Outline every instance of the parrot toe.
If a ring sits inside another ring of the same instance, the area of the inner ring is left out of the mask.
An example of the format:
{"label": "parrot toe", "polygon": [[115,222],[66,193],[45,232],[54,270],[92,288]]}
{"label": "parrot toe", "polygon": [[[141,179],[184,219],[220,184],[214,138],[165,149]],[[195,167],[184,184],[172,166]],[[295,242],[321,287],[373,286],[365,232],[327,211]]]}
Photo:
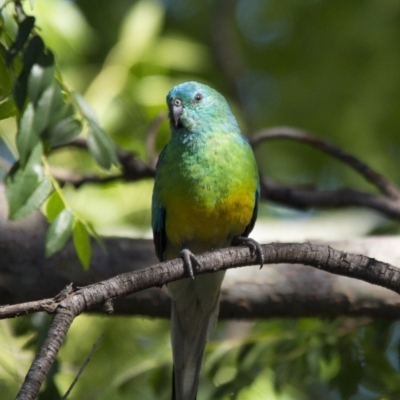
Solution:
{"label": "parrot toe", "polygon": [[249,247],[252,256],[253,255],[257,255],[258,259],[260,262],[260,269],[263,267],[264,263],[264,254],[261,245],[255,240],[247,237],[241,236],[236,236],[238,237],[234,237],[232,241],[232,245],[237,246],[243,245]]}
{"label": "parrot toe", "polygon": [[184,267],[186,268],[188,272],[190,277],[194,280],[194,276],[193,265],[197,265],[200,266],[200,264],[196,256],[188,249],[183,249],[180,253],[180,255],[184,263]]}

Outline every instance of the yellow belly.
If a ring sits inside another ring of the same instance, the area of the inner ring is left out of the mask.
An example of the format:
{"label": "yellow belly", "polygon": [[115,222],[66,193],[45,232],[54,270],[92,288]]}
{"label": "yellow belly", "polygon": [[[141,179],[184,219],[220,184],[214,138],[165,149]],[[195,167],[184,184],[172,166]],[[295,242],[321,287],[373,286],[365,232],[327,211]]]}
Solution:
{"label": "yellow belly", "polygon": [[177,197],[166,205],[166,234],[169,242],[175,246],[180,246],[191,243],[200,243],[209,249],[214,248],[218,248],[230,241],[232,237],[242,234],[245,229],[250,222],[252,217],[255,203],[255,192],[252,193],[240,191],[230,195],[216,202],[214,206],[206,206],[197,204],[182,196]]}

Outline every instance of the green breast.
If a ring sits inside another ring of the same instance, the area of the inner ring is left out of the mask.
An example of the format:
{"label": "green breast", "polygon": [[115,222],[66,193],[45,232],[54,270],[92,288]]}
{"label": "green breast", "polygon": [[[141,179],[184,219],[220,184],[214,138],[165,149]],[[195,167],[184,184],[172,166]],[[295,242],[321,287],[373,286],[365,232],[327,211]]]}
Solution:
{"label": "green breast", "polygon": [[257,168],[252,150],[246,141],[236,135],[223,134],[209,137],[207,141],[197,141],[189,146],[181,141],[171,141],[166,149],[162,162],[157,171],[157,183],[159,198],[166,210],[166,233],[170,240],[176,244],[196,240],[209,243],[215,246],[227,237],[240,234],[251,221],[256,199],[256,192],[258,185],[258,177]]}

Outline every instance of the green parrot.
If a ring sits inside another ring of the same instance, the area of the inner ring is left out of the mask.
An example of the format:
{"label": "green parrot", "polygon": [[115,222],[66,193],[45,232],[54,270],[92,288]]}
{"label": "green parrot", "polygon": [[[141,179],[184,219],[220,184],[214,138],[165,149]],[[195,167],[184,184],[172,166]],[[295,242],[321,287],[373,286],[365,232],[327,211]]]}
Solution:
{"label": "green parrot", "polygon": [[195,400],[197,392],[206,343],[215,326],[218,317],[220,288],[225,271],[193,277],[193,269],[198,263],[195,254],[233,245],[247,245],[263,264],[263,255],[260,245],[247,237],[253,228],[257,215],[259,196],[259,180],[256,162],[248,141],[242,136],[234,115],[224,97],[209,86],[195,82],[186,82],[174,87],[167,95],[171,133],[171,138],[161,154],[157,166],[152,202],[152,224],[155,247],[158,258],[163,261],[181,257],[191,277],[167,284],[172,301],[171,324],[171,338],[173,354],[173,379],[172,400]]}

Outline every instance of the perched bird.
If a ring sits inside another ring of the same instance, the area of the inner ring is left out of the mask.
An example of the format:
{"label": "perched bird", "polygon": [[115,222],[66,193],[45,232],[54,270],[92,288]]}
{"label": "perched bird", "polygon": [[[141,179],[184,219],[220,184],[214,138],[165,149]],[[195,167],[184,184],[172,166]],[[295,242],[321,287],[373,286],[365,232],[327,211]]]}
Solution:
{"label": "perched bird", "polygon": [[252,150],[248,142],[241,134],[237,123],[225,98],[209,86],[195,82],[187,82],[174,87],[167,95],[171,133],[171,139],[162,152],[158,161],[152,201],[152,225],[157,256],[162,261],[181,257],[192,278],[169,283],[168,288],[172,301],[171,329],[173,356],[173,400],[195,400],[199,382],[199,376],[203,360],[206,342],[216,323],[218,315],[220,289],[225,271],[193,277],[193,269],[198,263],[195,254],[228,246],[244,244],[257,253],[262,265],[263,259],[260,245],[247,237],[254,225],[257,215],[259,192],[258,170]]}

